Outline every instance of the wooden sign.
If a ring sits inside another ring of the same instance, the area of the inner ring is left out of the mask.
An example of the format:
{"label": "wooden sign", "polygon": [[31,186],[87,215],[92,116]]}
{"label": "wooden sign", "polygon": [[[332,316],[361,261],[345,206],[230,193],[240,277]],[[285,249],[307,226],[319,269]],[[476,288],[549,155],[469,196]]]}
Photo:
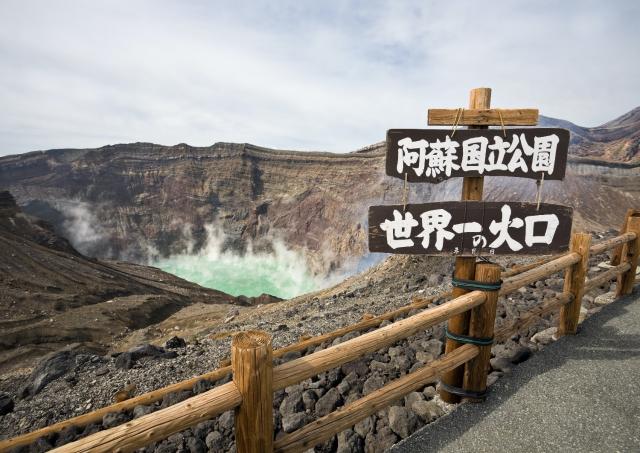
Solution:
{"label": "wooden sign", "polygon": [[404,211],[402,205],[376,206],[369,207],[369,251],[399,254],[416,254],[464,256],[506,254],[550,254],[566,251],[569,245],[572,222],[572,209],[561,205],[540,204],[538,211],[535,203],[461,201],[418,204],[409,204]]}
{"label": "wooden sign", "polygon": [[453,177],[504,176],[511,176],[538,179],[563,180],[565,173],[570,134],[568,130],[557,128],[523,128],[521,129],[506,129],[506,138],[502,129],[470,129],[458,130],[452,135],[452,129],[392,129],[387,132],[386,174],[395,177],[412,182],[438,183]]}

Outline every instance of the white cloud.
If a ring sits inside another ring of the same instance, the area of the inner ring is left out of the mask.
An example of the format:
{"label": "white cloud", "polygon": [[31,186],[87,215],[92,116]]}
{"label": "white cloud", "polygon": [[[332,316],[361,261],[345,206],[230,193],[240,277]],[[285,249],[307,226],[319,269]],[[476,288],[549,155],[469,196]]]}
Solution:
{"label": "white cloud", "polygon": [[428,106],[464,106],[472,86],[494,87],[493,105],[539,107],[543,113],[587,125],[601,124],[639,104],[640,73],[638,20],[640,11],[637,2],[541,1],[480,2],[368,1],[250,1],[220,2],[198,1],[62,1],[4,0],[0,7],[0,155],[56,147],[90,147],[122,142],[145,141],[167,144],[183,142],[203,146],[218,141],[250,142],[265,146],[346,151],[382,140],[389,127],[422,127]]}

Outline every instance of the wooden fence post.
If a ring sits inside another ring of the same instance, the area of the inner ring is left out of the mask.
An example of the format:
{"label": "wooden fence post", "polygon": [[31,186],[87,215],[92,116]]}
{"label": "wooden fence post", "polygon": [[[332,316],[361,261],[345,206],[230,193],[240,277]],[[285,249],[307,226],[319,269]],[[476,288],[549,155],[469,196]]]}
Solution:
{"label": "wooden fence post", "polygon": [[[472,309],[471,312],[469,330],[469,336],[475,338],[493,338],[494,332],[495,322],[499,290],[486,292],[486,301],[481,305]],[[463,389],[469,391],[481,393],[486,390],[487,378],[492,345],[478,345],[479,349],[479,355],[467,363],[463,383]],[[491,263],[477,263],[475,271],[475,277],[476,281],[486,283],[495,283],[500,281],[501,274],[501,270],[499,265]],[[482,401],[479,399],[470,399],[470,401]]]}
{"label": "wooden fence post", "polygon": [[[629,208],[627,211],[619,233],[621,235],[627,232],[628,223],[630,218],[634,216],[640,215],[640,210]],[[621,258],[624,245],[620,245],[614,249],[611,253],[611,259],[610,264],[613,266],[618,266],[621,262]]]}
{"label": "wooden fence post", "polygon": [[591,241],[591,235],[584,233],[574,233],[571,238],[570,251],[576,252],[581,255],[582,259],[565,271],[565,276],[563,292],[570,292],[573,296],[573,300],[562,307],[560,313],[558,331],[558,336],[571,334],[575,334],[577,331],[581,302],[584,290],[584,285],[588,267]]}
{"label": "wooden fence post", "polygon": [[[467,177],[463,178],[462,195],[460,199],[478,201],[483,199],[483,185],[484,177]],[[476,257],[456,257],[454,276],[459,279],[474,280],[475,265]],[[490,109],[491,93],[491,88],[477,88],[470,91],[469,109]],[[449,331],[455,334],[467,334],[469,322],[469,313],[463,313],[450,319],[447,327]],[[461,366],[443,375],[442,382],[450,386],[461,387],[465,368]],[[440,395],[443,400],[448,403],[458,403],[460,400],[459,396],[452,394],[441,388]],[[445,353],[451,352],[463,344],[447,338]],[[461,288],[453,287],[452,299],[469,292]],[[470,128],[484,129],[488,126],[477,126]]]}
{"label": "wooden fence post", "polygon": [[233,376],[233,381],[237,387],[242,397],[242,403],[235,411],[235,433],[236,445],[238,453],[267,453],[273,451],[273,418],[272,405],[273,393],[272,350],[271,337],[264,331],[244,331],[235,335],[232,341],[231,349]]}
{"label": "wooden fence post", "polygon": [[640,214],[629,216],[626,232],[632,232],[636,234],[636,238],[624,245],[621,257],[622,262],[628,262],[630,265],[630,269],[619,276],[617,281],[616,294],[617,297],[630,294],[632,292],[634,284],[636,269],[639,263],[640,249]]}

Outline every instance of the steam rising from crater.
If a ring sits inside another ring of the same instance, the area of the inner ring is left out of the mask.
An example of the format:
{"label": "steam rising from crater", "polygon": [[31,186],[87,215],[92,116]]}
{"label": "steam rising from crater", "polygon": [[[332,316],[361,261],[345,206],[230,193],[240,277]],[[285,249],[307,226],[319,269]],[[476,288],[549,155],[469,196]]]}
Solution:
{"label": "steam rising from crater", "polygon": [[281,239],[271,239],[271,251],[254,251],[253,243],[249,242],[244,253],[224,249],[225,236],[221,229],[212,225],[206,226],[207,238],[205,245],[197,252],[179,254],[155,260],[152,264],[168,272],[206,287],[217,289],[232,295],[256,296],[265,293],[284,298],[289,298],[321,288],[327,284],[326,279],[311,276],[304,254],[289,249]]}

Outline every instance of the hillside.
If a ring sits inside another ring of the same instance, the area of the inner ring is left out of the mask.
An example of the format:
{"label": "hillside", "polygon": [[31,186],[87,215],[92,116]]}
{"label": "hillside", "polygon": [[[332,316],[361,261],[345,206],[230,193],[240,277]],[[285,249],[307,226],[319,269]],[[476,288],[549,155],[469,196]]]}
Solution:
{"label": "hillside", "polygon": [[598,159],[607,161],[634,164],[640,164],[640,106],[629,112],[600,126],[589,128],[581,127],[567,121],[544,117],[540,117],[540,125],[546,127],[562,127],[571,130],[571,153],[575,156],[586,158]]}
{"label": "hillside", "polygon": [[153,268],[134,264],[89,259],[78,252],[64,239],[55,234],[49,225],[22,213],[9,192],[0,192],[0,336],[0,372],[30,363],[32,359],[72,343],[80,343],[97,352],[106,352],[116,340],[126,337],[135,330],[160,322],[186,306],[199,303],[225,305],[236,302],[236,298],[218,291],[204,288]]}

